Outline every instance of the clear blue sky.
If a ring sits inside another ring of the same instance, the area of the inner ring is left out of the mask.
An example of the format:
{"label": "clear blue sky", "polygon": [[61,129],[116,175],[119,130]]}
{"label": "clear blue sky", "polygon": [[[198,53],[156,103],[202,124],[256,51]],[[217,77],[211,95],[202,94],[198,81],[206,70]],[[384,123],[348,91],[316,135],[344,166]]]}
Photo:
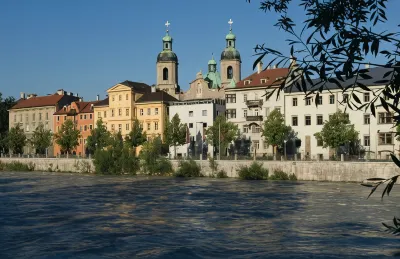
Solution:
{"label": "clear blue sky", "polygon": [[[108,88],[119,82],[126,80],[136,81],[152,84],[156,82],[156,58],[162,47],[162,38],[165,34],[165,21],[171,22],[170,32],[174,40],[174,49],[179,59],[179,83],[185,91],[198,71],[207,71],[207,63],[213,52],[218,60],[225,45],[225,36],[229,31],[228,19],[234,20],[233,30],[237,37],[237,45],[242,57],[242,78],[252,73],[252,65],[255,59],[253,49],[257,43],[267,43],[269,47],[288,52],[286,41],[287,35],[273,26],[278,15],[274,13],[265,13],[259,10],[259,1],[253,0],[250,5],[244,0],[204,0],[200,1],[188,0],[71,0],[65,1],[43,0],[0,0],[0,91],[5,96],[19,96],[19,92],[43,94],[54,93],[58,88],[76,93],[88,100],[93,100],[98,93],[103,99]],[[396,13],[400,8],[400,0],[392,0],[388,6],[389,24],[384,27],[389,30],[397,30],[396,23],[400,23]],[[296,19],[303,20],[301,16],[297,15]]]}

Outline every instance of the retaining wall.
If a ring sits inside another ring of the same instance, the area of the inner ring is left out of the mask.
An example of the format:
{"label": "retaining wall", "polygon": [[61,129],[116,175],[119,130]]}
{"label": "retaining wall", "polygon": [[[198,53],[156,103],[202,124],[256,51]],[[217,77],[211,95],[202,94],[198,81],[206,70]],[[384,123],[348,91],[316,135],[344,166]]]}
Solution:
{"label": "retaining wall", "polygon": [[[271,175],[274,170],[281,170],[288,173],[297,175],[298,180],[319,181],[354,182],[361,182],[366,179],[376,177],[388,178],[400,173],[400,168],[396,167],[394,163],[390,162],[351,162],[329,161],[262,161],[263,166],[269,169]],[[35,164],[35,171],[53,171],[76,172],[89,171],[94,173],[94,166],[91,159],[78,159],[50,158],[44,159],[40,158],[1,158],[0,162],[7,163],[14,161],[18,161],[26,164],[31,163]],[[229,177],[237,177],[237,170],[240,165],[249,165],[254,161],[236,161],[232,160],[228,160],[217,161],[220,170],[222,169],[226,171]],[[202,172],[209,176],[210,172],[209,161],[196,161],[202,166]],[[178,165],[178,161],[171,161],[175,170]]]}

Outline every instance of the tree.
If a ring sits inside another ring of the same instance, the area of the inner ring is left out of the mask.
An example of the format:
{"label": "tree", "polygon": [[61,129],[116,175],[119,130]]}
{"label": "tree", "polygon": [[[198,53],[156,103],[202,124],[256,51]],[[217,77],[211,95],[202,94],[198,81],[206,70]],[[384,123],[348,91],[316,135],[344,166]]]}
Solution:
{"label": "tree", "polygon": [[262,134],[265,138],[265,140],[268,144],[273,146],[273,154],[275,154],[275,147],[279,148],[284,145],[284,141],[289,139],[289,134],[294,130],[289,126],[285,125],[285,121],[283,115],[275,108],[268,116],[264,123],[263,127]]}
{"label": "tree", "polygon": [[324,148],[329,147],[335,149],[335,154],[337,154],[339,146],[349,145],[358,142],[358,137],[359,133],[355,129],[353,124],[351,124],[347,114],[339,110],[337,112],[330,116],[329,120],[325,122],[323,126],[322,131],[314,134],[317,140],[322,142]]}
{"label": "tree", "polygon": [[102,149],[108,145],[110,141],[111,135],[103,123],[102,119],[101,118],[97,120],[95,128],[91,130],[91,135],[87,138],[87,142],[86,147],[89,153],[94,154],[97,149]]}
{"label": "tree", "polygon": [[142,128],[138,119],[135,119],[133,123],[132,129],[129,134],[130,135],[126,136],[125,140],[127,144],[134,149],[135,155],[136,153],[136,148],[146,142],[147,138],[146,132],[143,132],[143,128]]}
{"label": "tree", "polygon": [[171,121],[166,120],[166,127],[164,131],[164,141],[170,148],[170,146],[174,146],[174,159],[176,156],[176,146],[182,145],[186,143],[187,125],[182,123],[180,119],[178,114],[175,114],[171,120]]}
{"label": "tree", "polygon": [[5,151],[8,147],[7,142],[7,135],[9,127],[9,114],[8,110],[13,106],[15,105],[15,101],[14,97],[8,97],[5,99],[2,98],[2,94],[0,91],[0,148],[1,152],[4,148]]}
{"label": "tree", "polygon": [[52,141],[52,134],[50,130],[46,130],[44,127],[43,123],[40,123],[36,129],[34,130],[33,135],[30,141],[34,146],[36,150],[36,153],[42,154],[46,154],[46,149],[51,145]]}
{"label": "tree", "polygon": [[[280,84],[279,90],[290,91],[294,87],[305,93],[307,97],[314,94],[317,99],[320,92],[327,89],[327,84],[334,84],[349,96],[347,107],[351,109],[369,110],[375,117],[377,105],[381,106],[388,112],[394,111],[396,125],[400,125],[400,110],[399,106],[400,94],[400,40],[398,32],[382,30],[388,28],[384,25],[387,21],[386,11],[388,0],[366,0],[328,1],[306,0],[299,1],[285,0],[260,0],[260,9],[266,12],[271,10],[281,14],[276,24],[277,27],[288,33],[290,49],[286,55],[263,44],[255,47],[257,58],[254,63],[254,68],[265,57],[270,59],[269,65],[276,61],[283,66],[289,64],[289,74]],[[388,183],[382,194],[389,194],[399,176],[395,176],[388,179],[383,179],[376,185],[368,187],[373,187],[370,196],[381,183]],[[369,70],[361,66],[370,65],[383,68],[387,71],[381,78],[373,78],[368,74]],[[288,13],[295,13],[299,16],[299,11],[289,12],[297,3],[304,12],[305,18],[301,17],[302,26],[298,28],[295,20],[290,17]],[[354,94],[359,89],[371,92],[374,97],[368,102],[364,103]],[[394,219],[395,227],[384,225],[393,233],[400,233],[399,217]],[[361,79],[372,79],[375,85],[382,85],[382,88],[371,88],[362,83]],[[393,162],[400,168],[400,161],[395,155],[391,154]]]}
{"label": "tree", "polygon": [[23,153],[23,148],[25,145],[26,141],[26,137],[23,130],[18,123],[15,127],[11,128],[8,134],[7,139],[8,146],[15,154],[19,154]]}
{"label": "tree", "polygon": [[79,145],[78,140],[80,137],[80,131],[76,129],[75,128],[74,122],[72,120],[68,119],[62,125],[59,131],[54,136],[55,142],[61,147],[61,151],[64,153],[70,154],[72,150],[73,150]]}
{"label": "tree", "polygon": [[[226,150],[231,142],[237,138],[239,130],[238,129],[238,125],[235,124],[227,121],[225,116],[221,115],[217,116],[212,126],[208,128],[206,132],[207,140],[211,142],[214,146],[215,147],[219,149],[219,147],[220,146],[221,146],[221,150]],[[219,150],[218,149],[219,154],[221,154]]]}

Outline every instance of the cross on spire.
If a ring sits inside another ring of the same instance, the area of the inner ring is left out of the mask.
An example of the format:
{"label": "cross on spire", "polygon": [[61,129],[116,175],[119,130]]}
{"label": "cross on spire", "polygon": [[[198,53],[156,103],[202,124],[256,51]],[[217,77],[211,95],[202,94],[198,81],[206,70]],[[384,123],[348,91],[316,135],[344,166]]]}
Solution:
{"label": "cross on spire", "polygon": [[233,22],[231,18],[228,22],[228,23],[230,26],[230,32],[232,30],[232,26]]}
{"label": "cross on spire", "polygon": [[170,24],[168,20],[165,24],[165,26],[167,27],[167,31],[168,33],[169,29]]}

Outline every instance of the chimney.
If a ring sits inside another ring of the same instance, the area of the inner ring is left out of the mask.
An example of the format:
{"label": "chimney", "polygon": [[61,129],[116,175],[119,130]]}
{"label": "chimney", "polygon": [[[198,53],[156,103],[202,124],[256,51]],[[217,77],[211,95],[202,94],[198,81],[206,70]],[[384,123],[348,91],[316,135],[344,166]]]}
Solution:
{"label": "chimney", "polygon": [[74,96],[74,95],[71,91],[69,94],[70,96]]}
{"label": "chimney", "polygon": [[268,66],[267,68],[268,70],[271,69],[271,66]]}
{"label": "chimney", "polygon": [[81,97],[79,97],[79,102],[83,102],[83,98]]}
{"label": "chimney", "polygon": [[257,65],[257,70],[258,74],[262,72],[263,68],[263,63],[261,60]]}
{"label": "chimney", "polygon": [[290,58],[290,66],[292,66],[296,64],[296,58],[292,56]]}
{"label": "chimney", "polygon": [[156,92],[156,86],[154,85],[152,86],[151,87],[151,92],[154,93]]}
{"label": "chimney", "polygon": [[370,68],[370,64],[368,63],[369,64],[365,64],[365,69],[369,69]]}
{"label": "chimney", "polygon": [[63,89],[59,89],[58,91],[57,89],[57,94],[60,95],[64,95],[64,93],[65,93]]}
{"label": "chimney", "polygon": [[76,93],[76,97],[79,97],[78,93]]}
{"label": "chimney", "polygon": [[273,69],[276,69],[277,67],[276,63],[274,66],[273,64]]}
{"label": "chimney", "polygon": [[91,110],[93,110],[94,104],[91,104]]}
{"label": "chimney", "polygon": [[96,95],[96,101],[99,101],[99,95]]}
{"label": "chimney", "polygon": [[25,99],[25,93],[24,92],[20,92],[20,99]]}

